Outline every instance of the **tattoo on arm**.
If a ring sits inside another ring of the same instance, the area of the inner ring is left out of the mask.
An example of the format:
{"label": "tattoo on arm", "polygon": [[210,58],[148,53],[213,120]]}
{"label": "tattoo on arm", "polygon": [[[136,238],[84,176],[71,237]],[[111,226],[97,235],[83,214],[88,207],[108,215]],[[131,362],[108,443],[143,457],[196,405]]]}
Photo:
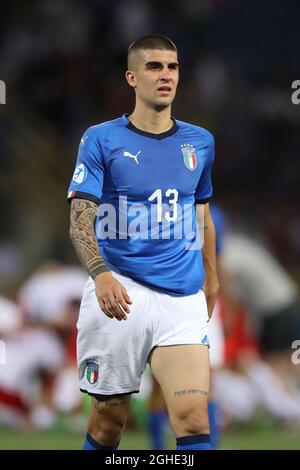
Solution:
{"label": "tattoo on arm", "polygon": [[185,389],[183,390],[178,390],[174,392],[174,396],[176,397],[185,396],[193,394],[199,394],[207,397],[208,396],[208,392],[204,390],[198,389]]}
{"label": "tattoo on arm", "polygon": [[110,271],[101,256],[95,233],[94,224],[97,212],[97,205],[91,201],[80,199],[73,199],[71,202],[70,229],[70,237],[78,257],[81,263],[89,273],[94,280],[96,276],[101,273]]}

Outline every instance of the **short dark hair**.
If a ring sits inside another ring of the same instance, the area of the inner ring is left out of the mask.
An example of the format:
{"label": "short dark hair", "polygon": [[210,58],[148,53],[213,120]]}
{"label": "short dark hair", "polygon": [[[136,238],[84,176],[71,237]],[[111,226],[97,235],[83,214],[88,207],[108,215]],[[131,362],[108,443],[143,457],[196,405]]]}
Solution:
{"label": "short dark hair", "polygon": [[167,37],[163,35],[159,34],[150,34],[152,35],[147,35],[139,38],[130,45],[128,49],[127,59],[129,63],[129,57],[134,53],[140,50],[154,49],[161,50],[167,50],[177,52],[177,48],[175,44]]}

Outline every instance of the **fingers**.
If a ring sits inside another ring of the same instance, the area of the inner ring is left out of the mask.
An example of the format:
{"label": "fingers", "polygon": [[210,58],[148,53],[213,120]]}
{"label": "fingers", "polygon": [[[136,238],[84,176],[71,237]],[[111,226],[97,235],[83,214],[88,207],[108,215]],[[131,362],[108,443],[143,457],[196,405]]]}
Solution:
{"label": "fingers", "polygon": [[103,288],[103,284],[101,285],[99,290],[97,292],[97,285],[96,288],[96,292],[100,307],[104,314],[110,318],[115,318],[119,321],[125,320],[127,319],[127,315],[130,311],[128,305],[129,304],[133,304],[125,288],[118,281],[114,280],[113,282],[104,289]]}
{"label": "fingers", "polygon": [[109,309],[116,319],[120,321],[122,320],[126,320],[128,318],[127,317],[126,313],[120,305],[115,295],[113,293],[109,295],[109,301],[110,305]]}
{"label": "fingers", "polygon": [[215,306],[216,298],[214,297],[208,297],[207,300],[207,307],[209,319],[210,319],[213,313],[214,308]]}
{"label": "fingers", "polygon": [[121,293],[115,296],[115,295],[111,293],[104,298],[99,300],[99,303],[102,311],[110,318],[115,318],[119,321],[126,320],[127,318],[127,314],[130,312],[126,302]]}
{"label": "fingers", "polygon": [[119,321],[120,321],[127,318],[123,318],[119,311],[117,307],[116,301],[113,300],[113,297],[109,298],[105,298],[102,302],[99,302],[102,310],[108,317],[112,319],[115,318]]}
{"label": "fingers", "polygon": [[105,315],[112,319],[113,317],[114,319],[114,317],[110,311],[109,312],[108,307],[104,301],[99,299],[99,304],[102,311]]}
{"label": "fingers", "polygon": [[[122,291],[123,297],[126,303],[127,304],[132,304],[132,302],[125,288],[123,286]],[[125,306],[128,308],[127,305]]]}
{"label": "fingers", "polygon": [[209,300],[207,303],[207,309],[209,318],[211,317],[213,309],[212,306],[212,304]]}
{"label": "fingers", "polygon": [[126,313],[130,313],[130,308],[129,310],[128,304],[132,304],[132,302],[127,293],[126,289],[124,288],[122,288],[119,294],[118,301],[123,309]]}

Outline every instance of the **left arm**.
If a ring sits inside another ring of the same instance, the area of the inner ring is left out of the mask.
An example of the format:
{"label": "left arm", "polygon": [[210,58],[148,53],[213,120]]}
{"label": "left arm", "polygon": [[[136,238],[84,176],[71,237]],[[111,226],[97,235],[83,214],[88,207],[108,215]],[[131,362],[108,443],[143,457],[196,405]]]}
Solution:
{"label": "left arm", "polygon": [[212,315],[218,292],[219,286],[217,274],[216,259],[216,251],[215,230],[209,207],[209,202],[203,205],[197,203],[196,207],[197,219],[200,231],[203,230],[203,239],[202,256],[205,273],[204,291],[206,297],[209,319]]}

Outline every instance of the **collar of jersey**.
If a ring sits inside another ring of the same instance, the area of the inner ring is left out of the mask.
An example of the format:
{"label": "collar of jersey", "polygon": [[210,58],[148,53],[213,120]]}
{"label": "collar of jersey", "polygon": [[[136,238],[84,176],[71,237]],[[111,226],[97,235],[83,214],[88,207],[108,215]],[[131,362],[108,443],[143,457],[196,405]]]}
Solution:
{"label": "collar of jersey", "polygon": [[176,133],[179,128],[179,127],[176,121],[173,117],[171,117],[173,122],[173,127],[167,131],[162,133],[157,134],[144,131],[136,127],[129,121],[128,117],[130,113],[127,113],[123,115],[123,119],[127,128],[134,132],[144,136],[158,140],[161,140],[172,135]]}

